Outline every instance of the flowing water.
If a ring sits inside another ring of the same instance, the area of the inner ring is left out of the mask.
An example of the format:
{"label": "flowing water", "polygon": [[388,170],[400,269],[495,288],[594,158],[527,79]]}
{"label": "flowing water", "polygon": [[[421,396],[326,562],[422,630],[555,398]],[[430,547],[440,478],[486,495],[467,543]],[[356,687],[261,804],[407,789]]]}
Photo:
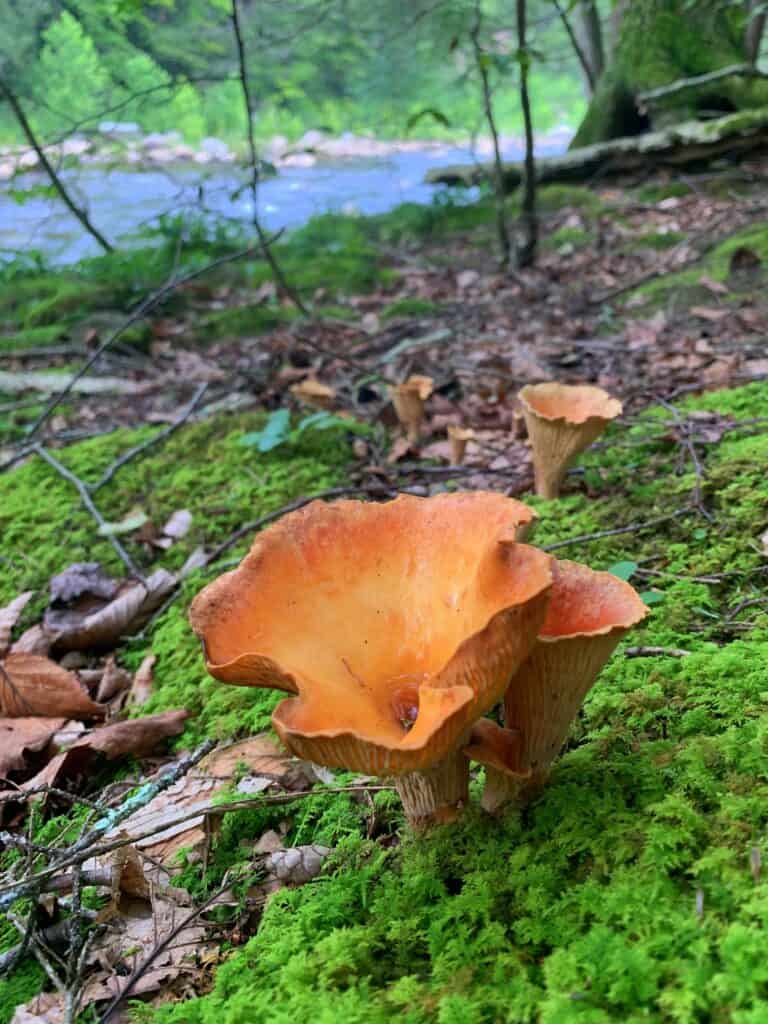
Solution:
{"label": "flowing water", "polygon": [[[311,167],[283,167],[277,176],[263,180],[259,190],[259,215],[268,230],[297,227],[315,215],[327,212],[383,213],[404,202],[430,203],[438,189],[423,182],[427,170],[452,163],[469,162],[474,158],[467,148],[448,147],[396,152],[385,158],[318,161]],[[111,169],[92,164],[61,174],[79,203],[87,205],[91,219],[112,242],[124,244],[164,214],[197,213],[212,219],[224,218],[247,226],[252,213],[250,194],[244,186],[244,172],[233,167],[217,166],[215,170],[192,164],[142,169]],[[0,186],[0,257],[37,250],[53,263],[71,263],[100,252],[96,243],[58,200],[33,196],[20,203],[11,195],[47,183],[45,176],[35,170]],[[537,148],[539,156],[562,152],[568,140],[561,135],[541,141]],[[511,146],[504,155],[509,159],[521,158],[520,146]]]}

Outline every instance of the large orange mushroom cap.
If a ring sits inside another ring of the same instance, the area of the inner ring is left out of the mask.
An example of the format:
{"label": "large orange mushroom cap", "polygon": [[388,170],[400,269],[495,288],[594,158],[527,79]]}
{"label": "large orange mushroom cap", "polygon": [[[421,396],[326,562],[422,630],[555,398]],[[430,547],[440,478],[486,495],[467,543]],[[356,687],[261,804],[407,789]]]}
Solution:
{"label": "large orange mushroom cap", "polygon": [[[631,585],[607,572],[595,571],[579,563],[563,560],[555,563],[553,584],[546,616],[537,641],[530,654],[513,677],[504,697],[506,730],[474,729],[467,755],[487,765],[489,786],[483,802],[488,810],[526,788],[533,792],[546,780],[551,765],[561,749],[584,698],[624,634],[647,615],[648,609]],[[503,764],[498,755],[506,742],[506,760]],[[514,736],[514,746],[510,745],[503,734]],[[499,773],[508,775],[508,782],[499,777]]]}
{"label": "large orange mushroom cap", "polygon": [[610,422],[622,413],[622,404],[600,388],[586,385],[574,386],[549,382],[525,387],[518,393],[532,446],[537,494],[547,498],[557,497],[565,473],[577,455],[591,445]]}
{"label": "large orange mushroom cap", "polygon": [[515,540],[517,528],[533,519],[532,511],[517,501],[490,492],[445,494],[426,499],[406,495],[382,504],[353,501],[314,502],[262,532],[241,565],[205,588],[192,605],[191,622],[203,640],[209,672],[225,682],[279,688],[298,695],[279,704],[272,721],[284,742],[296,755],[322,763],[378,774],[399,774],[427,768],[453,750],[471,725],[501,698],[509,679],[526,657],[544,621],[550,585],[552,558]]}

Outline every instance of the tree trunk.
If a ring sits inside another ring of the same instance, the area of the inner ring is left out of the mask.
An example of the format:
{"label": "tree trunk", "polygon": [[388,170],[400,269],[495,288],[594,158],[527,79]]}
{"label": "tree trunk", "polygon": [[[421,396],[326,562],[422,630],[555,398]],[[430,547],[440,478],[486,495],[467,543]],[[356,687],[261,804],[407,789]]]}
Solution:
{"label": "tree trunk", "polygon": [[612,57],[601,78],[586,115],[572,143],[575,147],[640,133],[651,128],[663,128],[678,122],[706,115],[721,114],[768,104],[768,83],[736,75],[669,96],[645,111],[638,104],[637,95],[681,79],[702,75],[727,65],[743,64],[747,61],[745,9],[724,3],[719,0],[698,0],[694,5],[685,0],[633,0],[623,8]]}
{"label": "tree trunk", "polygon": [[595,0],[583,0],[578,5],[575,12],[575,33],[589,68],[589,76],[590,82],[598,82],[604,70],[604,50],[601,24]]}
{"label": "tree trunk", "polygon": [[747,61],[755,65],[759,58],[762,40],[765,28],[767,15],[763,0],[747,0],[747,21],[745,41]]}

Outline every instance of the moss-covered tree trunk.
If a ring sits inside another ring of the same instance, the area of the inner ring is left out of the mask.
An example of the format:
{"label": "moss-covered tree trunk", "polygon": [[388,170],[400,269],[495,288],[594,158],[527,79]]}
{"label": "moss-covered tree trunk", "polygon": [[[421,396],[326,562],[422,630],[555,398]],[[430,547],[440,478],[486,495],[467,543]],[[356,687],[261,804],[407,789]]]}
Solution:
{"label": "moss-covered tree trunk", "polygon": [[658,102],[646,113],[636,100],[640,93],[683,79],[705,74],[728,65],[745,63],[747,58],[745,7],[716,0],[631,0],[617,5],[617,28],[614,48],[608,65],[600,79],[586,115],[573,141],[574,147],[639,133],[651,127],[663,127],[710,112],[723,113],[768,104],[768,82],[734,76],[678,93]]}

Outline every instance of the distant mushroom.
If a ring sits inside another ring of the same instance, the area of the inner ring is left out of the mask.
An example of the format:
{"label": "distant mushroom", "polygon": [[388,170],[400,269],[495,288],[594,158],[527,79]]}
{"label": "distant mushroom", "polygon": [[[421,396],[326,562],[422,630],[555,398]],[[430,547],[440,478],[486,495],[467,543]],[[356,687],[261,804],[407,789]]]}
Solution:
{"label": "distant mushroom", "polygon": [[309,377],[299,383],[293,385],[290,389],[292,394],[311,407],[326,411],[331,409],[336,396],[336,390],[313,377]]}
{"label": "distant mushroom", "polygon": [[624,634],[643,619],[649,610],[631,585],[607,572],[599,572],[572,561],[557,561],[553,567],[554,579],[546,618],[531,654],[513,677],[504,697],[505,730],[489,721],[476,724],[466,754],[487,766],[487,781],[482,803],[491,812],[510,800],[523,804],[536,794],[548,778],[551,766],[561,749],[584,698]]}
{"label": "distant mushroom", "polygon": [[447,428],[447,433],[451,448],[451,464],[459,466],[463,463],[468,442],[475,439],[475,433],[472,429],[449,425]]}
{"label": "distant mushroom", "polygon": [[391,388],[390,393],[397,418],[406,431],[408,439],[412,444],[418,441],[421,426],[424,416],[424,402],[431,396],[433,389],[433,379],[427,376],[417,375],[411,375],[406,381]]}
{"label": "distant mushroom", "polygon": [[208,585],[193,602],[190,621],[203,642],[208,671],[223,682],[280,689],[296,695],[278,704],[272,721],[283,742],[297,756],[317,763],[382,776],[393,776],[408,819],[416,826],[453,819],[467,799],[468,762],[462,751],[472,725],[502,697],[508,682],[528,654],[544,620],[551,581],[551,556],[515,541],[517,529],[532,518],[531,509],[512,499],[486,492],[454,493],[424,499],[406,495],[382,504],[354,501],[314,502],[261,532],[240,567]]}
{"label": "distant mushroom", "polygon": [[565,473],[577,456],[594,442],[610,421],[622,413],[622,404],[600,388],[586,385],[573,386],[551,382],[535,385],[528,385],[520,391],[519,397],[532,447],[536,494],[545,498],[558,498]]}

